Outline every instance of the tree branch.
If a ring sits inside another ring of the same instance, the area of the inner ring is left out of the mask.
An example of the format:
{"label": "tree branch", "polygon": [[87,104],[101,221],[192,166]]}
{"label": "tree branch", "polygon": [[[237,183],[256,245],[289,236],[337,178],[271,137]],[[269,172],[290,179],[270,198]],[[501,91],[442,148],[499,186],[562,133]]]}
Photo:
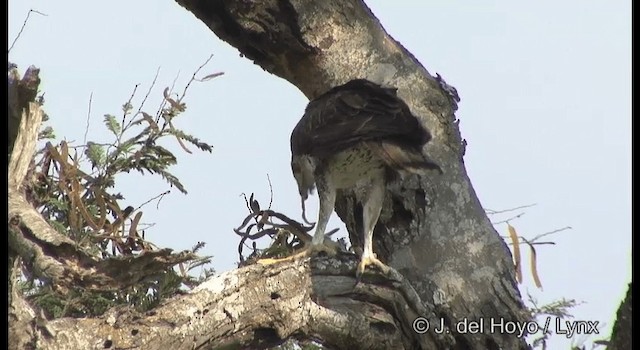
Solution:
{"label": "tree branch", "polygon": [[34,268],[35,275],[53,280],[53,286],[63,293],[67,292],[69,287],[95,290],[115,290],[136,284],[157,272],[165,271],[169,267],[195,259],[196,255],[186,251],[174,255],[171,249],[165,249],[154,251],[146,251],[138,255],[121,256],[100,260],[87,254],[71,240],[55,231],[29,203],[20,195],[10,189],[9,196],[9,212],[10,222],[8,234],[10,247]]}
{"label": "tree branch", "polygon": [[[8,109],[9,131],[8,143],[9,149],[9,154],[12,154],[14,144],[20,128],[25,128],[29,125],[31,127],[39,127],[39,123],[35,118],[42,117],[42,115],[30,115],[30,113],[35,111],[30,110],[30,102],[35,101],[37,94],[40,81],[38,68],[32,66],[26,70],[24,77],[21,78],[17,69],[10,69],[8,76]],[[27,117],[32,117],[28,120],[25,120],[23,125],[23,114],[26,108]]]}
{"label": "tree branch", "polygon": [[10,350],[20,350],[33,348],[33,342],[36,338],[36,313],[24,299],[18,285],[18,277],[20,273],[20,267],[19,258],[12,252],[10,252],[9,259],[8,289],[9,293],[8,303],[9,307],[8,314],[9,325],[8,329],[9,347]]}
{"label": "tree branch", "polygon": [[34,154],[37,140],[38,132],[44,114],[39,104],[33,101],[37,93],[37,87],[39,83],[39,70],[34,67],[30,67],[22,80],[15,69],[10,70],[8,83],[9,87],[9,147],[11,155],[8,168],[9,180],[9,188],[15,190],[21,185],[26,175]]}
{"label": "tree branch", "polygon": [[302,260],[264,267],[258,264],[227,272],[210,279],[188,294],[176,297],[143,316],[128,308],[113,309],[101,317],[78,319],[68,318],[49,321],[46,328],[53,336],[40,334],[35,345],[39,349],[81,349],[99,346],[106,349],[214,349],[239,348],[264,349],[278,344],[290,337],[303,337],[322,340],[329,347],[345,349],[382,349],[450,347],[453,343],[451,337],[430,332],[421,335],[403,327],[418,316],[424,316],[436,325],[438,321],[434,313],[427,313],[426,309],[435,309],[435,305],[422,305],[416,293],[406,281],[382,279],[357,284],[354,277],[356,262],[350,254],[337,259]]}
{"label": "tree branch", "polygon": [[53,286],[65,294],[70,287],[97,290],[115,290],[136,284],[157,272],[165,271],[169,267],[195,259],[196,255],[186,251],[174,255],[171,249],[144,252],[138,255],[121,256],[100,260],[87,254],[70,239],[55,231],[25,199],[13,190],[9,190],[9,246],[20,256],[33,266],[35,275],[53,280]]}

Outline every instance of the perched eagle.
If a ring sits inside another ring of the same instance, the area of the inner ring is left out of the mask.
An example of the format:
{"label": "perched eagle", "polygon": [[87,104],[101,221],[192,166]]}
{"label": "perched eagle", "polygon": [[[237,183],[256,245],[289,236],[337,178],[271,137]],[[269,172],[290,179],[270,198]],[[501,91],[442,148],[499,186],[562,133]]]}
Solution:
{"label": "perched eagle", "polygon": [[291,139],[291,166],[302,201],[304,214],[304,202],[317,186],[319,200],[319,213],[314,237],[307,253],[322,250],[332,253],[335,249],[325,243],[325,230],[330,216],[334,210],[337,190],[352,191],[363,208],[362,224],[364,239],[363,253],[357,271],[360,276],[367,265],[374,264],[386,273],[387,267],[373,254],[372,239],[374,228],[380,216],[387,185],[397,175],[424,174],[429,170],[441,171],[440,167],[422,152],[423,146],[431,139],[431,135],[411,112],[406,103],[398,97],[394,88],[386,88],[364,79],[357,79],[331,89],[309,103],[303,116],[292,132]]}

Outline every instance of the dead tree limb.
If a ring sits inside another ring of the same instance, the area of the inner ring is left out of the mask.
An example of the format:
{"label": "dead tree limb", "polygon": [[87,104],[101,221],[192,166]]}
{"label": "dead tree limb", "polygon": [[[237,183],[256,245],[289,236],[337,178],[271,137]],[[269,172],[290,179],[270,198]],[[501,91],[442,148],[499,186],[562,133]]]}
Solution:
{"label": "dead tree limb", "polygon": [[290,337],[318,339],[331,348],[367,349],[432,348],[453,343],[449,335],[430,332],[422,335],[404,327],[420,314],[435,324],[439,322],[435,314],[426,310],[438,308],[434,305],[423,306],[409,283],[401,279],[393,281],[384,279],[375,282],[355,284],[355,272],[356,260],[350,256],[343,256],[340,260],[317,259],[310,264],[309,260],[269,266],[253,265],[221,274],[200,285],[190,293],[171,299],[151,312],[140,314],[129,308],[114,309],[99,318],[66,318],[53,320],[40,327],[33,323],[26,330],[37,335],[34,345],[39,349],[219,349],[264,349],[278,344]]}

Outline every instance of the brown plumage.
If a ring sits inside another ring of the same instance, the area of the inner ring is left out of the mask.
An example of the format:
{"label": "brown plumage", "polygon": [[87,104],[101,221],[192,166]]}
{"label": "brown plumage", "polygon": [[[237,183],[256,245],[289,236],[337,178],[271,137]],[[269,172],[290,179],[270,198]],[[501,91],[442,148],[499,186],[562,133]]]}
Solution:
{"label": "brown plumage", "polygon": [[363,141],[381,142],[396,145],[416,155],[422,168],[440,168],[422,155],[421,149],[431,138],[430,134],[412,114],[408,106],[396,95],[396,89],[382,87],[367,80],[357,79],[331,89],[309,103],[302,118],[293,130],[291,137],[292,156],[309,155],[316,157],[326,157],[349,148]]}
{"label": "brown plumage", "polygon": [[374,255],[372,249],[373,230],[380,214],[387,184],[395,174],[424,174],[430,169],[441,171],[439,166],[422,153],[422,148],[432,137],[412,113],[406,103],[397,96],[396,89],[382,87],[363,78],[333,88],[309,103],[302,118],[291,134],[292,170],[297,182],[303,205],[309,194],[317,187],[320,201],[320,209],[315,233],[311,246],[312,250],[333,250],[324,244],[324,234],[328,220],[334,209],[336,190],[352,190],[363,205],[364,250],[357,274],[362,273],[367,264],[373,263],[383,269],[387,269]]}

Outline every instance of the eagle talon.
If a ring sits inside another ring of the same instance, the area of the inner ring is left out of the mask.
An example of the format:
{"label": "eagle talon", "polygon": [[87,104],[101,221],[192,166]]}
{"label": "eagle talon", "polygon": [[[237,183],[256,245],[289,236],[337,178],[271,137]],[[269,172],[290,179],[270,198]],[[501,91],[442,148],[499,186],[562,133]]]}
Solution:
{"label": "eagle talon", "polygon": [[368,265],[375,265],[379,269],[380,269],[383,274],[387,275],[391,269],[374,256],[365,257],[363,256],[357,268],[356,273],[357,281],[359,282],[365,270]]}

